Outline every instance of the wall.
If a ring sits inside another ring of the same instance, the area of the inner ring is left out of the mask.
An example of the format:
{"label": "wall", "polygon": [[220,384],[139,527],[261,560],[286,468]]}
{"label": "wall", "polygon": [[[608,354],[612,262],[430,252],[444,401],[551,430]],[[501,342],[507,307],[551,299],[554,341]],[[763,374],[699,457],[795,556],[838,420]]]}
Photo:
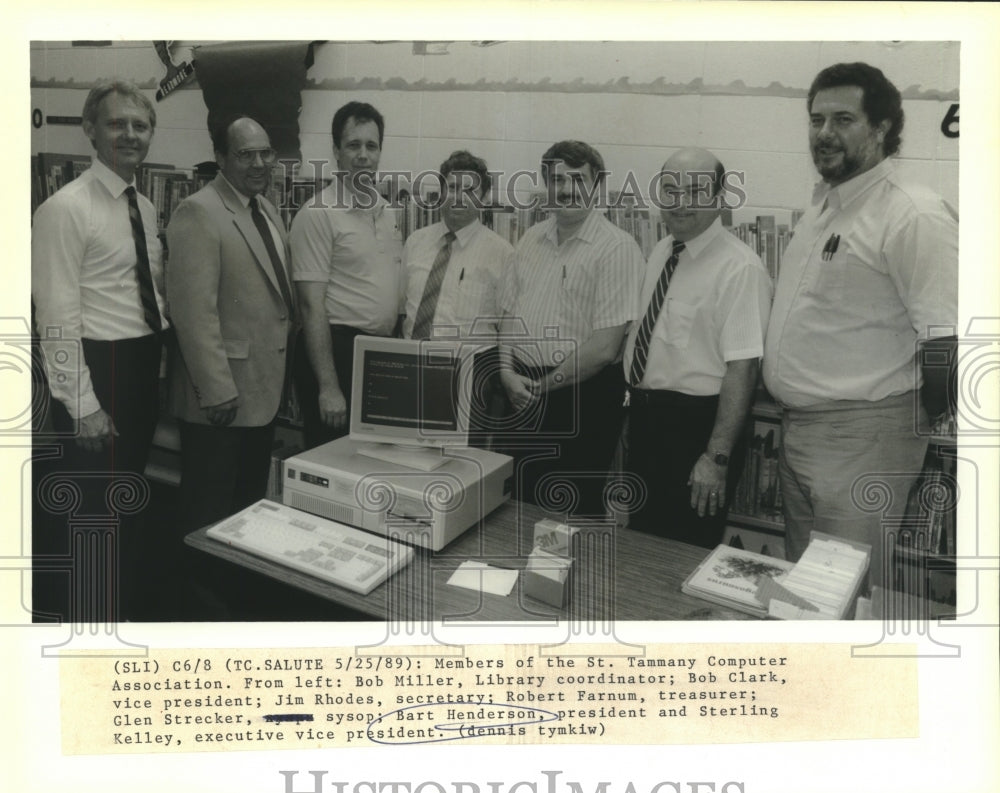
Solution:
{"label": "wall", "polygon": [[[578,137],[598,147],[611,170],[610,187],[619,187],[630,168],[644,186],[673,149],[697,144],[713,150],[729,169],[745,171],[749,205],[734,215],[738,223],[761,213],[778,214],[779,222],[806,202],[816,176],[807,152],[805,94],[816,71],[834,62],[862,60],[882,68],[903,94],[906,119],[899,167],[958,205],[958,138],[947,138],[939,128],[950,106],[959,101],[959,46],[957,42],[688,42],[684,43],[514,42],[488,43],[329,42],[317,45],[300,116],[300,135],[304,160],[331,158],[329,124],[334,109],[352,98],[374,103],[388,119],[381,168],[417,171],[436,167],[453,149],[466,146],[497,170],[537,169],[540,155],[555,140]],[[69,42],[34,42],[31,47],[31,102],[45,114],[79,115],[87,90],[97,77],[116,75],[133,79],[153,94],[165,71],[150,42],[125,42],[106,47],[72,47]],[[205,122],[207,112],[196,81],[170,94],[158,106],[158,129],[147,160],[187,167],[212,157]],[[31,150],[87,153],[90,147],[78,127],[45,126],[31,133]],[[174,62],[189,60],[200,42],[178,42],[173,45]]]}

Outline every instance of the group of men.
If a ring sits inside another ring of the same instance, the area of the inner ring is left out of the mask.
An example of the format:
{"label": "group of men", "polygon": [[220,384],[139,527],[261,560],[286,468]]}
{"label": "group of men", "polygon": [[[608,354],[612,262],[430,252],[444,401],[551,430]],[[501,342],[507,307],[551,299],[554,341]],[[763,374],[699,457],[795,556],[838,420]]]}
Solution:
{"label": "group of men", "polygon": [[[903,122],[900,94],[881,71],[865,64],[836,64],[818,74],[808,95],[810,149],[822,180],[785,253],[775,290],[758,256],[721,225],[726,169],[712,153],[692,147],[673,154],[661,168],[658,198],[669,234],[645,261],[633,237],[608,221],[594,197],[607,174],[601,154],[580,140],[555,143],[540,158],[549,218],[528,229],[515,249],[480,222],[492,186],[486,162],[462,150],[441,164],[442,220],[401,240],[385,201],[373,195],[386,125],[370,104],[350,101],[332,117],[332,143],[338,171],[330,185],[297,213],[287,234],[276,210],[263,196],[275,154],[265,129],[248,115],[224,119],[210,130],[219,176],[176,209],[167,229],[169,260],[165,276],[152,206],[133,186],[155,126],[155,108],[134,86],[115,82],[92,90],[82,117],[97,156],[90,170],[43,204],[34,218],[33,291],[39,329],[54,327],[84,345],[79,379],[57,360],[46,360],[52,393],[68,412],[61,420],[77,430],[78,469],[143,471],[156,419],[156,383],[161,341],[171,346],[170,409],[180,422],[182,447],[181,524],[188,531],[219,519],[264,495],[278,402],[292,378],[303,410],[307,447],[344,435],[349,421],[353,341],[358,334],[495,338],[499,345],[497,445],[516,457],[516,496],[589,518],[605,514],[604,485],[628,413],[624,463],[637,492],[629,527],[713,548],[720,540],[739,466],[740,444],[759,374],[784,412],[780,468],[789,559],[800,556],[813,529],[872,544],[874,582],[881,580],[881,513],[867,513],[852,490],[864,476],[880,476],[901,504],[923,464],[927,421],[947,409],[947,367],[918,365],[953,355],[957,283],[957,217],[940,197],[902,181],[893,166]],[[142,542],[122,566],[143,563]]]}

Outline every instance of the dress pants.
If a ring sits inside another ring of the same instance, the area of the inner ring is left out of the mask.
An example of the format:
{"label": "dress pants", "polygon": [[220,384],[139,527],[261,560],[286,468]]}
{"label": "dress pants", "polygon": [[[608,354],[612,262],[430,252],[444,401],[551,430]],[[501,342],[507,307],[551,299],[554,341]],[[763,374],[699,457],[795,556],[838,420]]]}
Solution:
{"label": "dress pants", "polygon": [[[706,450],[716,418],[719,396],[696,396],[673,391],[637,389],[632,388],[630,396],[626,470],[641,479],[645,486],[644,496],[629,515],[629,528],[708,548],[714,548],[721,542],[725,527],[727,510],[722,508],[713,516],[700,517],[690,504],[691,490],[687,483],[695,463]],[[726,504],[730,501],[741,472],[746,443],[740,441],[731,453],[727,471]]]}
{"label": "dress pants", "polygon": [[[98,401],[111,418],[117,433],[100,452],[85,452],[71,436],[60,441],[62,457],[36,463],[33,511],[33,550],[35,561],[33,596],[36,619],[57,617],[84,622],[107,621],[114,619],[143,619],[160,594],[163,548],[169,546],[169,538],[147,530],[148,487],[142,478],[158,418],[161,336],[153,335],[114,341],[82,340],[82,351]],[[63,404],[53,399],[51,405],[53,427],[61,434],[69,435],[75,426]],[[115,541],[112,547],[98,535],[104,529],[83,530],[89,523],[93,527],[113,527]],[[70,492],[78,494],[80,500],[60,498]]]}
{"label": "dress pants", "polygon": [[294,382],[302,416],[305,448],[309,449],[347,435],[349,431],[349,423],[353,374],[354,340],[357,335],[370,335],[356,328],[344,325],[330,324],[330,332],[334,365],[340,387],[347,402],[348,414],[348,424],[341,429],[335,429],[322,423],[318,406],[319,387],[309,357],[305,341],[302,337],[295,346]]}
{"label": "dress pants", "polygon": [[784,411],[778,468],[785,518],[786,552],[788,560],[797,561],[806,548],[813,530],[871,545],[870,584],[892,587],[887,571],[892,555],[886,545],[888,528],[898,524],[905,512],[909,493],[922,469],[927,447],[928,421],[913,392],[875,402],[840,402],[827,409]]}
{"label": "dress pants", "polygon": [[[623,422],[624,378],[620,363],[607,366],[585,382],[547,392],[536,404],[536,408],[519,416],[507,402],[508,420],[494,438],[499,450],[515,458],[515,498],[554,511],[585,518],[603,518],[606,513],[604,490]],[[516,372],[539,380],[548,370],[528,367],[515,360]]]}
{"label": "dress pants", "polygon": [[265,496],[267,487],[275,425],[273,420],[266,425],[257,427],[237,427],[179,422],[181,445],[180,523],[185,533],[210,525],[240,510]]}

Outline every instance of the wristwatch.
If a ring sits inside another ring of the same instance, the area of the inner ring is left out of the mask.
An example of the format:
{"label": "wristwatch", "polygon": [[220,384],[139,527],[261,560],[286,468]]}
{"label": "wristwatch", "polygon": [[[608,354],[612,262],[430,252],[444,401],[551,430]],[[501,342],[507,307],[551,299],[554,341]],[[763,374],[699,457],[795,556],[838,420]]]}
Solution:
{"label": "wristwatch", "polygon": [[729,456],[720,452],[712,454],[707,452],[706,456],[714,463],[719,466],[727,466],[729,461]]}

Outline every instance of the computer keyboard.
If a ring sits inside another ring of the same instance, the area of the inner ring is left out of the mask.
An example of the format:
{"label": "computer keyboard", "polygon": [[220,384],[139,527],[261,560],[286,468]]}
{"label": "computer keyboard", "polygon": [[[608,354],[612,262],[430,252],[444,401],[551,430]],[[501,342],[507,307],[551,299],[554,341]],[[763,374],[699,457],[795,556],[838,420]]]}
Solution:
{"label": "computer keyboard", "polygon": [[408,563],[414,554],[411,547],[367,532],[264,499],[208,529],[206,536],[277,563],[362,594],[368,593]]}

